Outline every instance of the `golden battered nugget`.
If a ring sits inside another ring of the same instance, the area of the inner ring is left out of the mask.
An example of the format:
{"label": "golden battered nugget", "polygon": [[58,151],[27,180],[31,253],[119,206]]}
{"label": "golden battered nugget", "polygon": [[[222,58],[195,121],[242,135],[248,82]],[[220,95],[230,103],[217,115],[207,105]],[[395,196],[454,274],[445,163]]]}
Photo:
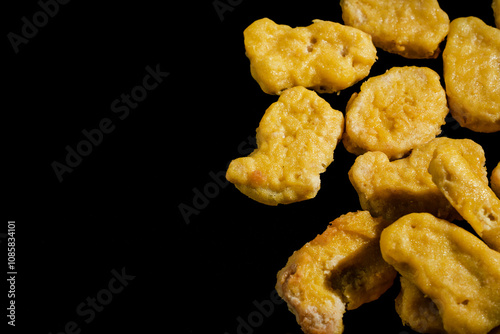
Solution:
{"label": "golden battered nugget", "polygon": [[269,94],[280,94],[283,90],[296,86],[302,86],[310,88],[322,93],[331,93],[347,88],[368,75],[371,67],[376,59],[376,50],[369,35],[357,29],[332,22],[317,20],[310,26],[293,28],[285,25],[279,25],[267,18],[254,21],[244,32],[244,41],[247,56],[250,60],[252,76],[259,84],[263,91]]}
{"label": "golden battered nugget", "polygon": [[494,14],[495,20],[495,24],[497,28],[500,28],[500,0],[493,0],[492,2],[492,6]]}
{"label": "golden battered nugget", "polygon": [[294,252],[284,268],[280,270],[277,276],[276,289],[281,297],[286,301],[291,312],[295,314],[298,323],[306,334],[330,334],[343,332],[343,325],[342,318],[347,306],[347,310],[354,309],[365,303],[375,300],[391,286],[396,275],[395,270],[382,259],[379,246],[380,233],[389,223],[379,218],[372,218],[367,211],[359,211],[341,216],[333,221],[323,233],[304,245],[300,250]]}
{"label": "golden battered nugget", "polygon": [[435,217],[427,213],[412,213],[401,218],[388,227],[382,232],[380,243],[383,258],[390,264],[404,277],[414,284],[422,293],[433,301],[439,310],[445,331],[460,334],[485,334],[500,325],[500,253],[491,249],[478,238],[456,225]]}
{"label": "golden battered nugget", "polygon": [[444,143],[437,146],[432,159],[429,165],[429,172],[432,176],[432,180],[453,206],[461,215],[473,228],[480,237],[492,248],[500,252],[500,201],[488,186],[488,182],[477,176],[470,165],[469,160],[464,157],[462,152],[458,151],[455,146]]}
{"label": "golden battered nugget", "polygon": [[343,140],[345,148],[350,152],[358,155],[370,151],[380,151],[384,153],[391,159],[401,158],[418,145],[427,143],[438,135],[445,120],[448,110],[445,90],[441,85],[439,75],[429,68],[412,66],[408,67],[393,67],[382,75],[370,78],[362,85],[359,93],[352,96],[348,103],[346,110],[346,128]]}
{"label": "golden battered nugget", "polygon": [[447,95],[451,113],[461,126],[477,132],[493,132],[500,131],[500,30],[487,25],[477,17],[468,17],[454,19],[451,24],[446,46],[443,52],[444,74]]}
{"label": "golden battered nugget", "polygon": [[231,162],[225,177],[238,188],[242,193],[259,202],[270,205],[285,204],[309,199],[315,197],[320,188],[320,173],[324,172],[333,160],[333,152],[342,135],[344,122],[343,114],[339,111],[332,109],[329,104],[314,92],[302,87],[295,87],[284,92],[277,101],[268,108],[257,129],[257,148],[247,157],[239,158]]}
{"label": "golden battered nugget", "polygon": [[449,17],[440,7],[437,0],[341,0],[340,4],[342,8],[342,17],[346,25],[355,27],[370,34],[375,45],[389,52],[398,54],[408,58],[436,58],[440,52],[439,45],[447,35],[449,28]]}
{"label": "golden battered nugget", "polygon": [[358,194],[361,206],[365,210],[369,210],[373,216],[381,216],[392,221],[412,212],[428,212],[447,220],[461,219],[460,216],[434,183],[431,176],[428,172],[429,163],[438,144],[443,143],[450,143],[462,152],[471,165],[476,176],[487,183],[487,173],[485,167],[485,156],[482,147],[469,139],[451,139],[442,137],[435,139],[424,145],[415,148],[408,157],[391,162],[383,152],[369,152],[358,157],[349,172],[349,179]]}
{"label": "golden battered nugget", "polygon": [[414,330],[420,333],[441,334],[446,334],[438,308],[432,300],[424,295],[416,286],[403,276],[400,277],[401,286],[401,290],[395,301],[395,307],[404,325],[411,327]]}
{"label": "golden battered nugget", "polygon": [[491,187],[493,191],[494,191],[498,198],[500,198],[500,162],[499,162],[492,172],[491,177]]}

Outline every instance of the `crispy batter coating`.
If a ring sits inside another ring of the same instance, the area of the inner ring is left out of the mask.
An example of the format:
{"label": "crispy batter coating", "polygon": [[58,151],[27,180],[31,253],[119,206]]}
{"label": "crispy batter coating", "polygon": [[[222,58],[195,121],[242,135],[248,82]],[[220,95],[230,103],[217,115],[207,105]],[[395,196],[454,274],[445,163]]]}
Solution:
{"label": "crispy batter coating", "polygon": [[492,3],[493,13],[494,11],[495,23],[496,27],[500,29],[500,0],[493,0]]}
{"label": "crispy batter coating", "polygon": [[493,132],[500,131],[500,30],[487,25],[481,20],[475,17],[453,19],[451,24],[446,46],[443,52],[444,76],[451,114],[462,126],[478,132]]}
{"label": "crispy batter coating", "polygon": [[384,74],[379,76],[369,78],[361,87],[359,94],[353,94],[346,108],[346,129],[343,140],[344,145],[349,152],[359,155],[368,151],[381,151],[392,159],[400,158],[407,154],[412,148],[425,143],[436,137],[441,131],[441,127],[445,122],[445,118],[448,113],[446,94],[440,83],[439,75],[429,68],[411,66],[409,67],[393,67]]}
{"label": "crispy batter coating", "polygon": [[392,284],[396,274],[395,270],[382,259],[379,246],[380,233],[389,223],[379,218],[372,218],[367,210],[345,214],[331,222],[327,229],[313,240],[307,243],[290,257],[285,267],[278,272],[276,289],[281,297],[286,301],[291,312],[295,314],[298,322],[306,334],[330,334],[343,332],[343,325],[342,318],[347,306],[347,310],[354,309],[365,303],[378,299]]}
{"label": "crispy batter coating", "polygon": [[385,229],[382,233],[380,241],[381,250],[384,260],[394,266],[399,273],[410,281],[436,304],[442,319],[444,328],[448,333],[467,334],[474,333],[479,334],[486,333],[500,325],[500,253],[491,249],[479,239],[470,233],[454,224],[437,218],[427,213],[412,213],[401,218]]}
{"label": "crispy batter coating", "polygon": [[491,177],[491,187],[493,191],[494,191],[498,198],[500,198],[500,162],[499,162],[492,172]]}
{"label": "crispy batter coating", "polygon": [[447,14],[440,8],[437,0],[341,0],[342,16],[346,25],[355,27],[370,34],[375,45],[389,52],[398,54],[408,58],[436,58],[440,52],[439,45],[447,35],[449,27],[449,19]]}
{"label": "crispy batter coating", "polygon": [[485,166],[485,156],[482,147],[469,139],[451,139],[444,137],[440,137],[414,149],[411,154],[406,158],[390,162],[386,155],[380,152],[369,152],[358,157],[348,173],[350,181],[358,193],[361,206],[364,210],[369,210],[373,216],[380,216],[392,221],[412,212],[428,212],[445,219],[451,220],[462,218],[436,186],[427,170],[435,149],[441,143],[449,143],[461,151],[472,167],[475,175],[484,182],[487,182],[487,174]]}
{"label": "crispy batter coating", "polygon": [[246,54],[250,61],[251,74],[259,84],[263,91],[269,94],[280,94],[283,90],[296,86],[302,86],[313,89],[322,93],[331,93],[347,88],[368,75],[371,67],[376,59],[376,49],[369,35],[357,29],[337,23],[319,20],[314,20],[312,26],[292,28],[286,25],[279,25],[267,18],[263,18],[252,23],[244,32],[244,39]]}
{"label": "crispy batter coating", "polygon": [[230,164],[225,177],[236,186],[242,193],[259,202],[270,205],[285,204],[305,200],[315,197],[320,188],[320,173],[324,172],[333,160],[333,152],[342,135],[344,123],[343,114],[339,111],[332,109],[329,104],[314,92],[301,87],[295,87],[284,92],[277,101],[268,108],[257,129],[257,148],[249,156],[233,160]]}
{"label": "crispy batter coating", "polygon": [[433,158],[429,165],[429,172],[432,176],[433,181],[453,206],[461,215],[473,228],[480,237],[492,248],[500,252],[500,201],[488,185],[487,180],[486,182],[475,174],[468,161],[454,146],[444,143],[439,145],[434,152]]}
{"label": "crispy batter coating", "polygon": [[416,286],[403,276],[400,276],[401,290],[395,301],[396,310],[400,317],[403,323],[419,333],[440,334],[446,334],[438,308],[432,300],[424,295]]}

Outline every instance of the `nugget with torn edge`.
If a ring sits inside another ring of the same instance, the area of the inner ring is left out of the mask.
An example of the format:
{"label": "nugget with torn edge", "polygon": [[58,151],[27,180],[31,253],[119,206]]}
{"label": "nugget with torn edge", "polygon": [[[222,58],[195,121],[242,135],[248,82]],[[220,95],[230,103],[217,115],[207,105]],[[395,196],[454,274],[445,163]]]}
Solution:
{"label": "nugget with torn edge", "polygon": [[377,299],[391,286],[396,275],[396,271],[382,259],[379,246],[380,233],[390,223],[380,218],[374,218],[366,211],[358,211],[343,215],[333,221],[323,233],[304,245],[300,250],[294,252],[283,269],[278,272],[276,290],[281,297],[286,301],[291,312],[295,314],[298,323],[306,334],[329,334],[342,333],[344,328],[342,319],[345,311],[355,309],[363,304]]}
{"label": "nugget with torn edge", "polygon": [[484,242],[465,230],[445,220],[439,219],[428,213],[412,213],[399,219],[381,233],[380,245],[383,258],[403,276],[416,286],[423,294],[431,299],[437,307],[443,323],[444,330],[449,333],[466,334],[486,334],[500,324],[500,253],[489,248]]}
{"label": "nugget with torn edge", "polygon": [[333,160],[334,150],[342,135],[344,123],[344,118],[342,112],[332,109],[328,103],[314,92],[302,87],[295,87],[284,92],[277,101],[270,106],[265,113],[258,127],[256,138],[258,147],[249,156],[233,160],[230,164],[225,177],[238,188],[242,193],[259,202],[270,205],[285,204],[306,200],[315,197],[320,188],[320,173],[324,172]]}
{"label": "nugget with torn edge", "polygon": [[469,160],[464,157],[462,152],[458,151],[453,145],[443,143],[438,145],[430,162],[428,169],[433,181],[439,189],[453,206],[461,215],[473,228],[478,235],[492,248],[500,252],[500,201],[496,196],[492,189],[488,186],[488,182],[478,176],[470,165]]}
{"label": "nugget with torn edge", "polygon": [[292,28],[286,25],[279,25],[267,18],[263,18],[252,23],[244,32],[244,42],[247,56],[250,61],[251,74],[266,94],[279,94],[286,89],[296,86],[303,86],[321,93],[332,93],[347,88],[368,75],[370,70],[376,59],[376,49],[369,35],[355,28],[332,22],[319,20],[314,20],[312,26]]}
{"label": "nugget with torn edge", "polygon": [[437,146],[441,143],[449,143],[461,151],[471,166],[473,172],[478,178],[487,184],[487,174],[485,166],[485,156],[483,148],[472,140],[466,139],[452,139],[444,137],[440,137],[414,149],[408,157],[391,162],[383,152],[367,152],[356,159],[348,174],[351,183],[358,194],[361,206],[365,210],[369,210],[373,216],[380,216],[393,221],[407,214],[414,212],[429,212],[441,218],[450,220],[457,219],[462,219],[447,199],[433,182],[432,177],[428,172],[428,167]]}
{"label": "nugget with torn edge", "polygon": [[408,66],[410,67],[393,67],[384,74],[370,78],[363,83],[358,94],[354,93],[346,106],[346,128],[343,140],[345,148],[350,152],[358,155],[370,151],[380,151],[384,153],[391,159],[397,159],[404,156],[416,146],[427,143],[441,133],[441,127],[445,122],[445,118],[448,113],[448,109],[445,91],[441,85],[439,75],[434,71],[426,67]]}
{"label": "nugget with torn edge", "polygon": [[443,69],[447,95],[451,113],[461,126],[474,131],[490,133],[500,131],[500,30],[487,25],[477,17],[467,17],[452,20],[446,46],[443,52]]}
{"label": "nugget with torn edge", "polygon": [[440,52],[439,45],[447,35],[449,28],[449,17],[440,7],[437,0],[341,0],[340,4],[342,8],[342,17],[346,25],[355,27],[370,34],[375,45],[389,52],[401,55],[407,58],[436,58]]}

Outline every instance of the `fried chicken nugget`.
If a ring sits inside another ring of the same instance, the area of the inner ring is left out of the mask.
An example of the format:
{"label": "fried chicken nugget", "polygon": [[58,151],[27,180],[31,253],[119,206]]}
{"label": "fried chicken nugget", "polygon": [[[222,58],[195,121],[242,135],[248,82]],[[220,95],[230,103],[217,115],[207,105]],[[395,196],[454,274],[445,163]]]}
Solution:
{"label": "fried chicken nugget", "polygon": [[500,30],[487,25],[481,20],[475,17],[457,18],[451,22],[446,46],[443,52],[443,69],[447,95],[451,113],[461,126],[477,132],[493,132],[500,131]]}
{"label": "fried chicken nugget", "polygon": [[491,177],[491,187],[493,191],[494,191],[498,198],[500,198],[500,162],[499,162],[492,172]]}
{"label": "fried chicken nugget", "polygon": [[385,261],[394,266],[400,274],[414,284],[422,293],[433,301],[439,310],[444,329],[447,333],[468,334],[485,334],[500,325],[500,253],[491,249],[478,238],[456,225],[435,217],[427,213],[412,213],[401,218],[388,227],[382,232],[380,242],[382,255]]}
{"label": "fried chicken nugget", "polygon": [[457,148],[464,156],[472,167],[474,174],[484,182],[487,182],[487,174],[485,166],[485,156],[482,147],[470,139],[452,139],[444,137],[434,139],[428,143],[415,148],[408,157],[391,162],[383,152],[369,152],[357,157],[348,174],[351,183],[358,194],[361,206],[365,210],[369,210],[374,217],[380,216],[392,221],[412,212],[429,212],[438,217],[450,220],[457,219],[462,219],[453,207],[432,180],[432,176],[428,172],[428,167],[437,146],[441,143],[449,143]]}
{"label": "fried chicken nugget", "polygon": [[251,74],[266,94],[280,94],[283,90],[296,86],[303,86],[321,93],[331,93],[347,88],[368,75],[370,70],[376,59],[376,49],[371,40],[371,36],[357,29],[337,23],[319,20],[314,20],[312,26],[292,28],[286,25],[279,25],[267,18],[263,18],[252,23],[244,32],[244,39],[246,54],[250,61]]}
{"label": "fried chicken nugget", "polygon": [[453,206],[461,215],[473,228],[480,237],[492,248],[500,252],[500,201],[485,181],[474,173],[467,159],[452,145],[444,143],[438,145],[430,162],[428,169],[433,181],[439,189]]}
{"label": "fried chicken nugget", "polygon": [[359,94],[354,93],[348,103],[346,110],[346,129],[343,140],[345,148],[350,152],[358,155],[370,151],[381,151],[392,159],[400,158],[407,154],[412,148],[430,141],[440,133],[448,111],[445,89],[441,85],[439,75],[431,69],[424,67],[408,66],[410,67],[393,67],[382,75],[370,78],[362,84]]}
{"label": "fried chicken nugget", "polygon": [[495,23],[496,27],[500,29],[500,0],[493,0],[492,3],[493,13],[494,11]]}
{"label": "fried chicken nugget", "polygon": [[320,188],[320,173],[324,172],[333,160],[333,152],[342,135],[344,123],[343,112],[332,109],[328,103],[314,92],[302,87],[295,87],[284,92],[277,101],[267,109],[259,125],[256,136],[258,148],[247,157],[235,159],[230,164],[225,177],[238,188],[242,193],[259,202],[269,205],[285,204],[309,199],[315,197]]}
{"label": "fried chicken nugget", "polygon": [[344,332],[342,318],[346,310],[354,309],[365,303],[378,299],[392,284],[396,274],[395,270],[382,259],[379,246],[380,233],[389,223],[379,218],[372,218],[368,211],[359,211],[343,215],[333,221],[323,233],[304,245],[300,250],[294,252],[283,269],[278,272],[276,288],[279,295],[286,301],[291,312],[295,314],[298,323],[306,334],[331,334]]}
{"label": "fried chicken nugget", "polygon": [[342,8],[342,17],[346,25],[355,27],[370,34],[375,45],[389,52],[401,55],[407,58],[435,58],[440,54],[439,45],[447,35],[449,28],[449,17],[440,7],[437,0],[341,0],[340,4]]}

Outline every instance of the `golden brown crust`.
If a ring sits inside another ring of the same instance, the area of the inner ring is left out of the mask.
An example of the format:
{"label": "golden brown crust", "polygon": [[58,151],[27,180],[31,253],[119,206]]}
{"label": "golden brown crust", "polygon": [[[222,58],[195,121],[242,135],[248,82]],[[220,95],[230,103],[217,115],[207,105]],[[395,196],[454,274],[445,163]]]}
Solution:
{"label": "golden brown crust", "polygon": [[492,172],[491,177],[491,187],[493,191],[494,191],[498,198],[500,198],[500,162],[499,162]]}
{"label": "golden brown crust", "polygon": [[342,317],[346,309],[354,309],[365,303],[376,299],[391,286],[396,274],[393,268],[383,261],[379,247],[379,239],[382,229],[387,226],[388,222],[381,219],[373,218],[365,211],[359,211],[354,213],[349,213],[334,220],[323,233],[294,253],[289,259],[285,267],[278,272],[276,288],[279,294],[288,304],[290,310],[296,315],[297,321],[305,333],[323,334],[342,333],[343,329]]}

